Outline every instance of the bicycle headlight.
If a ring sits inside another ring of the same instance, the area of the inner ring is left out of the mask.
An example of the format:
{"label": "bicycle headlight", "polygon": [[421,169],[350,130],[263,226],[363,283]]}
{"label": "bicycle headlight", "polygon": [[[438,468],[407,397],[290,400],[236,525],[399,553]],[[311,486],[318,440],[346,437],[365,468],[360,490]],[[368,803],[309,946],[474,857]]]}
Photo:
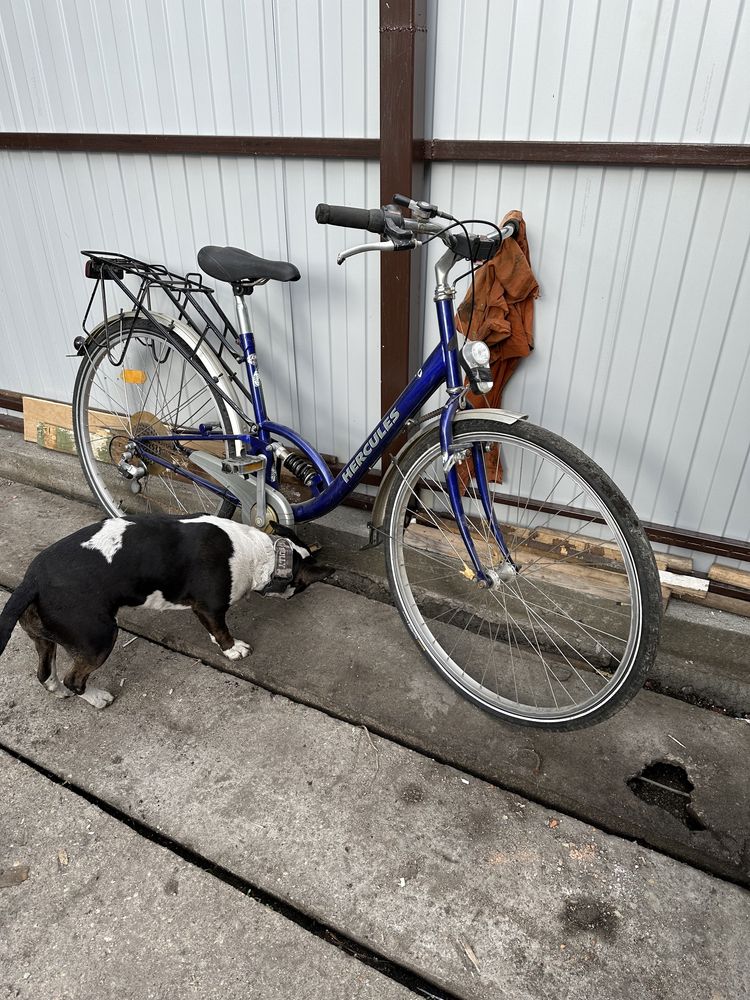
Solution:
{"label": "bicycle headlight", "polygon": [[487,367],[490,360],[490,351],[487,345],[482,341],[467,341],[462,350],[463,357],[468,365],[473,368]]}

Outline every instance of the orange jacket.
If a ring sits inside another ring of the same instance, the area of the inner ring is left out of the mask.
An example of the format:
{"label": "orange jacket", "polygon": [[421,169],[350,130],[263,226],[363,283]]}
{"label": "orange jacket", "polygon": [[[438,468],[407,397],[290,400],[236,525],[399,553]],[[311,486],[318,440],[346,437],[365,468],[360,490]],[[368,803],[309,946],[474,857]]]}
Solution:
{"label": "orange jacket", "polygon": [[[469,339],[485,341],[490,349],[490,363],[493,375],[493,387],[485,396],[468,393],[468,400],[474,408],[490,407],[500,408],[503,389],[519,362],[533,350],[533,322],[534,300],[539,294],[538,284],[530,265],[525,223],[521,212],[516,210],[507,214],[500,225],[504,225],[513,218],[519,222],[518,237],[506,239],[495,256],[476,271],[474,279],[475,302],[472,314],[472,291],[471,286],[457,312],[456,323],[459,333],[468,335]],[[501,481],[501,472],[497,455],[493,463],[489,454],[486,461],[488,475]]]}

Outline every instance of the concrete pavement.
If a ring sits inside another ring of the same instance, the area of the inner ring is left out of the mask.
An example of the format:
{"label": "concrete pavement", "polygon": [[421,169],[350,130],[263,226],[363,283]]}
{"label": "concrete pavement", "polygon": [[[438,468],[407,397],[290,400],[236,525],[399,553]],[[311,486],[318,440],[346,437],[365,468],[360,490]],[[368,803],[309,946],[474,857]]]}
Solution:
{"label": "concrete pavement", "polygon": [[[503,724],[466,703],[430,668],[408,638],[395,609],[380,602],[322,584],[290,602],[268,601],[254,595],[231,609],[229,627],[256,647],[253,657],[230,664],[208,641],[204,630],[190,613],[122,611],[121,622],[141,635],[353,723],[358,724],[534,800],[742,882],[750,882],[750,818],[745,771],[737,762],[746,759],[750,743],[748,724],[646,690],[614,718],[595,728],[570,734],[540,733]],[[99,516],[93,508],[17,484],[0,486],[0,585],[15,587],[36,550]],[[655,762],[685,770],[685,781],[693,786],[689,798],[674,796],[691,810],[676,815],[636,796],[628,782]]]}
{"label": "concrete pavement", "polygon": [[280,915],[144,837],[81,798],[0,751],[0,867],[28,877],[0,890],[0,997],[30,1000],[119,1000],[123,997],[177,1000],[240,997],[286,1000],[293,997],[333,1000],[406,1000],[414,994],[292,923]]}
{"label": "concrete pavement", "polygon": [[[12,639],[0,672],[0,729],[3,745],[158,832],[458,996],[472,999],[594,995],[613,998],[742,997],[750,993],[745,947],[750,911],[750,894],[681,863],[520,798],[416,752],[143,640],[119,646],[101,672],[101,683],[121,696],[101,713],[77,699],[53,700],[32,677],[33,646],[19,631]],[[203,925],[207,915],[202,904],[192,918]]]}
{"label": "concrete pavement", "polygon": [[[750,815],[745,774],[750,728],[747,722],[647,691],[605,725],[575,734],[540,734],[503,725],[459,699],[413,649],[393,608],[382,602],[381,553],[359,553],[361,523],[312,525],[338,567],[339,587],[316,585],[291,602],[244,600],[231,611],[232,630],[255,645],[253,657],[232,664],[215,651],[190,613],[126,613],[118,647],[96,679],[119,697],[101,714],[77,700],[55,702],[34,679],[34,648],[18,629],[0,663],[0,871],[0,960],[0,997],[220,996],[536,998],[554,996],[742,998],[750,993],[744,950],[750,893],[707,872],[748,883]],[[101,515],[97,509],[25,486],[0,482],[0,586],[15,587],[36,550]],[[677,809],[633,793],[633,777],[654,764],[682,769],[687,782]],[[728,643],[728,671],[744,697],[741,623]],[[96,879],[86,861],[89,831],[95,830]],[[47,929],[54,917],[63,921],[56,935]],[[175,880],[185,896],[170,900]],[[13,882],[25,864],[30,878]],[[700,632],[700,621],[680,626]]]}

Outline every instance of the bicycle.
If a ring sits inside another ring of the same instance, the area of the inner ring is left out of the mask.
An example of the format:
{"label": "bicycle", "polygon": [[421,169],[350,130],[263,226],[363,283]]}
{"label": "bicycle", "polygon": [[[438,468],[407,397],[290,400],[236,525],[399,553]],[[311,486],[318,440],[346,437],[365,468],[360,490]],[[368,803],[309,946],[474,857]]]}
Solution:
{"label": "bicycle", "polygon": [[[267,530],[273,520],[289,526],[323,516],[341,503],[407,427],[412,432],[384,471],[370,520],[370,544],[383,544],[390,592],[407,629],[431,665],[469,701],[503,719],[547,729],[572,730],[604,720],[638,692],[655,658],[661,613],[659,578],[651,548],[632,508],[608,476],[575,446],[515,413],[466,406],[468,386],[480,393],[492,386],[487,345],[456,336],[450,271],[462,260],[481,267],[516,230],[513,224],[479,235],[434,205],[397,195],[393,204],[374,210],[318,205],[318,223],[365,230],[382,238],[341,252],[338,263],[363,252],[406,251],[437,238],[446,248],[435,267],[435,296],[439,342],[385,416],[335,476],[317,449],[292,429],[270,420],[267,411],[245,296],[269,280],[297,281],[300,272],[289,262],[264,260],[237,248],[203,247],[197,257],[204,274],[232,285],[237,321],[235,329],[200,274],[181,275],[120,253],[85,251],[87,275],[96,281],[75,348],[82,358],[73,394],[74,432],[85,477],[102,506],[112,515],[137,512],[240,514],[245,522]],[[279,488],[282,471],[308,488],[310,497],[292,504]],[[107,315],[107,285],[125,292],[133,308]],[[448,398],[436,412],[420,417],[421,408],[442,384]],[[98,290],[104,320],[91,330],[86,326]],[[178,315],[171,318],[155,309],[153,298],[164,295]]]}

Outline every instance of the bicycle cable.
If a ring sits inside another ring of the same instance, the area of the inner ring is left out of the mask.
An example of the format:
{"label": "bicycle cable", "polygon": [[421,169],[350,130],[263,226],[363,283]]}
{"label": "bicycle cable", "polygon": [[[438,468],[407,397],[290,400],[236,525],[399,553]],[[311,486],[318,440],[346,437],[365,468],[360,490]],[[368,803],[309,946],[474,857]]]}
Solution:
{"label": "bicycle cable", "polygon": [[[447,232],[456,227],[460,227],[467,241],[467,245],[471,248],[471,241],[469,232],[467,228],[467,224],[476,224],[488,226],[496,231],[502,242],[502,230],[498,225],[488,220],[471,219],[459,220],[452,216],[448,216],[453,220],[452,224],[439,233],[432,235],[421,243],[422,246],[426,245],[434,239],[441,238]],[[468,325],[463,333],[464,340],[460,347],[462,351],[468,340],[473,318],[475,299],[475,284],[474,275],[487,261],[482,261],[476,267],[476,258],[470,255],[469,259],[471,266],[469,270],[458,276],[455,280],[458,281],[469,275],[471,276],[471,302]]]}

